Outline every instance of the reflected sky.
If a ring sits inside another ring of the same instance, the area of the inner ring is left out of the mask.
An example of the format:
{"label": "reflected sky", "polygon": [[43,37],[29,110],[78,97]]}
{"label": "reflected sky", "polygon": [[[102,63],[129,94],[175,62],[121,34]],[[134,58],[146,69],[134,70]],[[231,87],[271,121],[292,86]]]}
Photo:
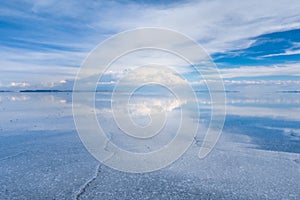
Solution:
{"label": "reflected sky", "polygon": [[[227,114],[223,134],[228,133],[246,135],[251,138],[251,143],[258,145],[258,148],[275,151],[283,151],[300,153],[300,100],[298,93],[281,93],[267,92],[262,95],[253,93],[241,92],[227,92]],[[72,93],[20,93],[11,92],[0,94],[1,125],[0,123],[1,136],[12,134],[20,134],[19,130],[25,131],[40,130],[74,130],[71,107],[72,97]],[[161,97],[156,96],[149,98],[141,95],[132,99],[129,103],[129,110],[133,120],[140,125],[146,125],[149,121],[149,114],[154,104],[161,108],[167,112],[169,121],[166,127],[167,132],[171,133],[177,128],[178,113],[179,107],[187,102],[181,102],[169,96]],[[95,103],[97,112],[98,120],[101,125],[108,123],[102,127],[118,134],[122,139],[122,134],[117,131],[116,124],[106,122],[112,119],[110,93],[101,93],[97,92],[95,97],[96,101]],[[204,92],[197,92],[199,103],[201,132],[199,138],[205,131],[210,119],[211,104],[210,103],[209,95]],[[165,144],[170,138],[171,136],[159,139]],[[120,145],[128,144],[118,140]]]}

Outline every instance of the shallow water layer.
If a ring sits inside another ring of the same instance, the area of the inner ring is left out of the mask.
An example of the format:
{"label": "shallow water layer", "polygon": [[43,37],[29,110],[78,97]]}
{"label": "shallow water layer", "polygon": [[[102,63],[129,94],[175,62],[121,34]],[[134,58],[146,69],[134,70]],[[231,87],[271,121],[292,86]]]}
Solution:
{"label": "shallow water layer", "polygon": [[[200,129],[192,144],[182,157],[167,167],[151,173],[134,174],[122,172],[111,169],[100,163],[91,156],[82,143],[77,133],[72,116],[72,93],[0,93],[0,182],[2,186],[0,190],[1,199],[154,199],[275,199],[300,199],[300,175],[300,93],[266,93],[260,94],[241,92],[227,93],[227,114],[222,134],[217,144],[211,153],[204,160],[197,157],[210,117],[211,106],[207,95],[202,92],[197,93],[200,104],[199,110],[200,114],[199,119]],[[110,95],[106,93],[97,93],[95,106],[99,124],[107,131],[108,135],[113,143],[129,151],[150,152],[167,144],[174,135],[178,118],[174,115],[182,103],[160,97],[147,98],[143,97],[138,98],[131,104],[130,111],[133,120],[138,124],[144,125],[149,123],[148,108],[154,103],[166,109],[168,120],[164,131],[167,135],[161,136],[151,142],[140,142],[128,140],[112,121]]]}

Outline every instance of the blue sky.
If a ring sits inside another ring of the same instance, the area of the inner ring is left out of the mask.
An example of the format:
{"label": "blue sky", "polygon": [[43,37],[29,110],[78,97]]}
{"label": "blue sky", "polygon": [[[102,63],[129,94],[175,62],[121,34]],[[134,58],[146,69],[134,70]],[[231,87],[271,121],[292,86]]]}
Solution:
{"label": "blue sky", "polygon": [[286,30],[264,34],[251,38],[250,39],[254,42],[246,48],[236,49],[222,53],[219,52],[212,55],[215,61],[215,62],[219,63],[219,67],[237,67],[243,63],[249,65],[260,65],[271,66],[275,64],[281,64],[298,63],[300,60],[300,29],[294,29],[290,30]]}
{"label": "blue sky", "polygon": [[54,0],[30,0],[18,1],[13,0],[0,2],[0,89],[29,88],[49,88],[63,85],[73,80],[83,60],[98,43],[119,32],[139,27],[160,27],[173,29],[183,33],[195,39],[206,49],[218,66],[227,84],[244,83],[268,84],[266,81],[281,83],[287,82],[294,85],[300,83],[300,3],[296,0],[279,1],[259,0],[244,2],[228,0],[225,5],[223,0],[177,1],[130,1],[122,0],[118,1]]}

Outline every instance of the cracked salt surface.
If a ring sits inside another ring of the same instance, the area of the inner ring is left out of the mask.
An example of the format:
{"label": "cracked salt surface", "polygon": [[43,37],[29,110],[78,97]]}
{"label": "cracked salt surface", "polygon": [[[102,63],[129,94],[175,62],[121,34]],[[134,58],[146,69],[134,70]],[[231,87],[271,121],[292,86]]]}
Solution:
{"label": "cracked salt surface", "polygon": [[79,199],[299,199],[299,176],[300,165],[295,165],[293,159],[299,158],[299,154],[284,153],[278,152],[269,152],[252,149],[241,149],[240,145],[235,146],[235,144],[226,142],[222,138],[221,142],[226,146],[219,145],[205,160],[200,160],[195,156],[198,149],[197,145],[193,145],[189,151],[179,160],[170,166],[157,172],[153,172],[148,174],[130,174],[116,171],[103,166],[101,172],[97,177],[86,189]]}
{"label": "cracked salt surface", "polygon": [[[241,106],[230,105],[228,112],[229,116],[226,122],[224,132],[213,152],[207,158],[200,160],[197,156],[204,135],[197,136],[194,143],[184,155],[174,163],[166,168],[155,172],[143,174],[133,174],[121,172],[109,168],[95,160],[86,150],[77,135],[73,122],[69,96],[50,94],[30,94],[21,101],[9,101],[11,95],[20,95],[18,94],[1,94],[5,100],[1,102],[0,147],[0,199],[300,199],[300,156],[299,151],[300,145],[296,135],[286,134],[286,130],[299,130],[299,121],[292,116],[298,116],[297,109],[289,110],[289,115],[285,115],[286,106],[277,107],[273,114],[280,117],[270,118],[269,114],[261,112],[257,106],[259,118],[248,120],[255,114],[247,107],[243,111]],[[278,138],[282,139],[285,148],[279,147]],[[236,117],[237,109],[241,115]],[[204,122],[206,117],[202,111]],[[267,146],[263,144],[270,140]],[[261,110],[266,110],[265,105]]]}
{"label": "cracked salt surface", "polygon": [[86,187],[87,189],[93,182],[94,181],[95,181],[98,176],[98,175],[101,171],[100,164],[98,164],[96,168],[96,171],[93,177],[84,184],[76,194],[75,197],[76,200],[80,198],[86,191]]}

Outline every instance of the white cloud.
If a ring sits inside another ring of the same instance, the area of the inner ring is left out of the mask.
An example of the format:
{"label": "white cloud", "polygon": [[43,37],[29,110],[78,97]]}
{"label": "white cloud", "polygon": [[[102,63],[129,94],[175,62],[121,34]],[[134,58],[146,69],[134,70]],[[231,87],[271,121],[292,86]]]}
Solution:
{"label": "white cloud", "polygon": [[183,85],[187,83],[184,79],[174,72],[165,68],[164,68],[156,66],[154,67],[147,67],[137,68],[137,70],[133,70],[128,73],[129,74],[125,76],[125,81],[124,83],[132,84],[141,83],[153,82],[154,83],[160,83],[164,85],[177,85],[183,84]]}
{"label": "white cloud", "polygon": [[117,60],[110,66],[110,70],[117,72],[119,72],[126,69],[131,69],[147,65],[155,65],[155,64],[159,65],[163,65],[172,67],[176,67],[176,70],[182,73],[192,70],[188,67],[189,63],[184,60],[176,55],[173,54],[168,52],[156,50],[144,49],[142,50],[137,50],[131,53],[121,57]]}
{"label": "white cloud", "polygon": [[265,66],[244,66],[237,68],[221,69],[219,70],[223,78],[228,78],[245,77],[249,77],[270,76],[300,76],[299,64],[285,64],[285,65]]}
{"label": "white cloud", "polygon": [[28,87],[31,85],[29,83],[23,82],[17,83],[19,82],[11,82],[9,86],[12,87]]}
{"label": "white cloud", "polygon": [[180,31],[188,35],[201,42],[209,52],[220,52],[231,49],[235,49],[247,46],[250,42],[248,38],[260,35],[260,34],[294,28],[300,26],[300,14],[299,16],[300,5],[297,0],[279,1],[264,0],[244,1],[229,0],[225,2],[220,0],[215,0],[211,1],[190,1],[189,3],[181,4],[172,7],[164,8],[160,8],[156,6],[152,7],[141,7],[131,4],[122,8],[117,6],[116,9],[122,9],[122,16],[114,18],[108,15],[109,19],[98,21],[93,21],[93,27],[106,30],[108,26],[110,30],[120,31],[138,27],[152,26],[169,28]]}

